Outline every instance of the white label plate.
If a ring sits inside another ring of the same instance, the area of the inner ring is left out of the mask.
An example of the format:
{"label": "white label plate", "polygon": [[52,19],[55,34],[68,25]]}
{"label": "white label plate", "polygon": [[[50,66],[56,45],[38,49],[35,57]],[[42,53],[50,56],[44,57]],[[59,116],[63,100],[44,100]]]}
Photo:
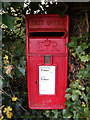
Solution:
{"label": "white label plate", "polygon": [[39,94],[46,95],[54,95],[55,93],[55,66],[39,66]]}

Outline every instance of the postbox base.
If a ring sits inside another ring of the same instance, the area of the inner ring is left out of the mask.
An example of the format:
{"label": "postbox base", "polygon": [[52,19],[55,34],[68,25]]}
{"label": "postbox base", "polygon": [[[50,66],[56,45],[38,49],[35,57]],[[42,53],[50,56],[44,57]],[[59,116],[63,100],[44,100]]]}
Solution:
{"label": "postbox base", "polygon": [[65,105],[63,106],[56,106],[52,107],[54,106],[46,107],[41,107],[29,106],[30,109],[61,109],[59,110],[64,109],[65,109]]}

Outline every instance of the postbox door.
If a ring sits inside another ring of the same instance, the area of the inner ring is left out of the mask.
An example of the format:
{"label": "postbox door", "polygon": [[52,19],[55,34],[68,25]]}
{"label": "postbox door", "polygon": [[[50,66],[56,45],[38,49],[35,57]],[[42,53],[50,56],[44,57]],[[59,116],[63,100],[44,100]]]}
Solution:
{"label": "postbox door", "polygon": [[[31,54],[30,58],[29,56],[30,66],[30,77],[31,81],[29,81],[30,101],[29,106],[30,104],[30,108],[35,109],[35,108],[38,109],[62,109],[66,106],[64,104],[65,100],[65,96],[66,82],[67,71],[66,73],[67,67],[66,69],[67,63],[67,57],[65,55],[66,48],[65,45],[65,39],[56,38],[52,39],[48,39],[49,42],[49,40],[52,42],[50,43],[54,43],[55,40],[56,42],[54,46],[54,51],[52,46],[47,46],[52,48],[47,49],[46,54],[48,50],[48,56],[50,57],[50,61],[49,63],[45,63],[45,56],[47,56],[47,54],[39,55],[39,54],[37,55],[35,51],[35,54]],[[41,68],[46,70],[51,69],[49,70],[53,73],[49,73],[54,77],[52,80],[50,88],[53,87],[53,90],[49,89],[49,87],[45,86],[44,87],[47,87],[48,90],[45,88],[42,90],[46,90],[45,93],[41,90],[41,94],[39,90],[43,88],[39,86],[41,85],[39,84],[44,85],[50,85],[51,78],[50,80],[48,77],[48,76],[45,78],[45,72],[41,73],[40,72]],[[37,50],[37,52],[41,52],[41,51],[38,51],[38,45],[39,41],[43,40],[41,39],[31,39],[30,41],[34,40],[32,46],[30,46],[30,53],[34,53],[33,48],[32,50],[33,45],[35,45],[37,43],[36,49],[34,50]],[[46,82],[45,80],[40,83],[40,73],[42,76],[44,73],[44,76],[41,77],[43,78],[48,79],[49,82],[45,83]],[[44,48],[43,49],[43,51],[41,46],[40,49],[42,50],[42,54],[43,53],[45,53],[46,47],[45,45],[45,51]],[[58,50],[61,48],[56,44],[61,43],[62,50]],[[42,41],[46,41],[47,39],[43,39],[44,40]],[[53,55],[51,54],[54,53]],[[61,55],[60,53],[61,51]],[[56,75],[53,75],[54,74]]]}

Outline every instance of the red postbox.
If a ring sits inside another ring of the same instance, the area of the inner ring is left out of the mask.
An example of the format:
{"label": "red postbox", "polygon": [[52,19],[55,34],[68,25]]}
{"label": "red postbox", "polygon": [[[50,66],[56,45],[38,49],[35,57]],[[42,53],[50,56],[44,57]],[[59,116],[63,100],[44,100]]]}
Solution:
{"label": "red postbox", "polygon": [[41,15],[27,15],[26,18],[26,49],[27,55],[26,53],[27,59],[27,70],[28,90],[28,96],[29,108],[32,109],[64,109],[65,107],[65,92],[67,85],[67,66],[68,50],[66,44],[67,42],[68,44],[69,34],[69,17],[70,16],[66,15],[62,18],[57,14],[56,15],[54,14],[43,14]]}

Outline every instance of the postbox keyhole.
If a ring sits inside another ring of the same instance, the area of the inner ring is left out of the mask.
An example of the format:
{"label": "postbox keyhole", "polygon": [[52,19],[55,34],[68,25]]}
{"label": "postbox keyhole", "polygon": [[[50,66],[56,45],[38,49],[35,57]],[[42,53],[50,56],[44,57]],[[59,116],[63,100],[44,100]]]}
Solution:
{"label": "postbox keyhole", "polygon": [[37,81],[34,82],[37,84]]}

